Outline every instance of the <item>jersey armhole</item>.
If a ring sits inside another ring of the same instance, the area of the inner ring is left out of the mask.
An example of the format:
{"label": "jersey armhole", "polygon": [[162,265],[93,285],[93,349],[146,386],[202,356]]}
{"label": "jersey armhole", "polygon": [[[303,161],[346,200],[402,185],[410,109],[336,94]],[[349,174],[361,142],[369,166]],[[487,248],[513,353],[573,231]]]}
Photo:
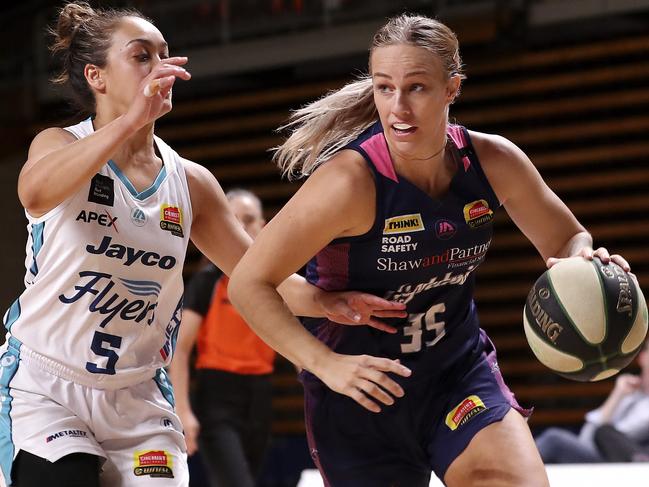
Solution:
{"label": "jersey armhole", "polygon": [[479,159],[475,150],[468,130],[462,126],[461,129],[464,135],[467,145],[465,148],[468,157],[470,158],[471,164],[475,169],[477,175],[483,183],[488,193],[489,203],[494,205],[494,209],[503,206],[493,189],[482,167]]}
{"label": "jersey armhole", "polygon": [[[66,208],[76,196],[78,192],[75,192],[69,197],[58,204],[39,217],[35,217],[30,214],[29,213],[26,208],[23,207],[24,212],[27,219],[30,224],[39,224],[47,221]],[[73,136],[77,141],[80,140],[79,136],[73,131],[68,129],[70,127],[61,127],[61,129],[67,132]]]}
{"label": "jersey armhole", "polygon": [[28,209],[23,208],[25,215],[27,219],[30,224],[39,224],[47,221],[55,216],[66,208],[76,196],[78,194],[74,192],[74,194],[51,209],[44,214],[38,217],[33,216],[26,210]]}
{"label": "jersey armhole", "polygon": [[[195,162],[185,158],[181,156],[173,149],[167,145],[172,153],[176,155],[177,158],[175,162],[175,170],[178,175],[182,181],[187,193],[187,200],[189,212],[189,217],[193,224],[193,205],[189,183],[187,175],[187,165],[194,164],[199,164]],[[220,186],[220,182],[217,179],[217,181]]]}

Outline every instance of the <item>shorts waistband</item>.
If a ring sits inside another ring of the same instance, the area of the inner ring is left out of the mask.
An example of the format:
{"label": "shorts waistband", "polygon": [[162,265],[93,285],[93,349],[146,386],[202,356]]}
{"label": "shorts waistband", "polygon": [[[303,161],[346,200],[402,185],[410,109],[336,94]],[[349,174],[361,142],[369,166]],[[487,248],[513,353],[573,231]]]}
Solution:
{"label": "shorts waistband", "polygon": [[[19,346],[20,354],[20,361],[27,365],[35,366],[48,373],[83,386],[96,389],[102,389],[113,390],[132,386],[146,381],[152,379],[155,375],[155,370],[149,369],[137,372],[124,373],[113,375],[95,374],[79,371],[41,354],[27,347],[22,342]],[[13,339],[10,345],[16,348],[18,340]]]}

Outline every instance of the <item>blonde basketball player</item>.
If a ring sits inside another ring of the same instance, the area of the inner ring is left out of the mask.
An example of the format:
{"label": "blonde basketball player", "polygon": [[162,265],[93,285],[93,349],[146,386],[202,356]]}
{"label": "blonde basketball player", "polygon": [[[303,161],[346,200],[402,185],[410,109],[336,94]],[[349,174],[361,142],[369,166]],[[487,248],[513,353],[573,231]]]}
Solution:
{"label": "blonde basketball player", "polygon": [[[172,109],[171,90],[176,79],[189,80],[185,57],[169,57],[168,45],[159,31],[136,11],[94,10],[86,4],[68,4],[60,11],[53,49],[62,54],[63,70],[60,80],[68,84],[80,107],[94,116],[72,127],[48,129],[35,136],[17,186],[29,222],[25,281],[26,289],[5,314],[4,324],[8,331],[7,342],[0,350],[0,483],[22,486],[119,486],[132,485],[179,486],[188,484],[185,448],[180,422],[173,409],[173,394],[163,368],[170,361],[181,318],[183,288],[182,267],[189,239],[228,275],[251,242],[230,209],[221,188],[208,170],[182,158],[153,133],[154,121]],[[281,289],[294,313],[334,317],[346,323],[383,326],[370,316],[401,316],[401,307],[362,293],[326,294],[294,275]],[[391,360],[382,361],[382,370],[388,371],[397,366]]]}
{"label": "blonde basketball player", "polygon": [[[448,122],[449,107],[458,94],[463,75],[457,40],[449,28],[431,18],[403,15],[391,19],[375,33],[370,50],[370,76],[349,84],[296,112],[290,136],[275,157],[285,173],[309,177],[293,198],[262,231],[235,270],[229,288],[230,297],[252,328],[271,346],[304,369],[305,413],[311,454],[328,487],[428,487],[432,470],[450,487],[544,487],[549,484],[522,411],[504,383],[498,368],[494,347],[480,326],[473,298],[474,271],[484,259],[492,237],[493,212],[501,205],[550,265],[567,256],[599,257],[629,267],[622,257],[592,247],[592,239],[567,208],[545,184],[525,154],[504,138],[472,131]],[[287,311],[274,287],[307,262],[307,279],[325,289],[360,288],[407,304],[409,317],[393,322],[400,332],[382,335],[370,329],[341,327],[324,319],[304,319],[301,324]],[[372,361],[376,356],[399,359],[404,368],[394,375],[377,370]]]}

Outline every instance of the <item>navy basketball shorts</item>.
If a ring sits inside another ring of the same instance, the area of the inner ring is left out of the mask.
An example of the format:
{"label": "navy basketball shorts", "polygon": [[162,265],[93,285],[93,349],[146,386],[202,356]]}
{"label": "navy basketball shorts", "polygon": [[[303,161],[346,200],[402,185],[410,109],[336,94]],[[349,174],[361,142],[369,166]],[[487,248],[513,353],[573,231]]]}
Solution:
{"label": "navy basketball shorts", "polygon": [[432,471],[442,480],[449,466],[466,448],[471,440],[480,430],[493,423],[502,420],[512,407],[527,417],[531,412],[520,407],[505,384],[498,367],[494,347],[483,332],[480,341],[482,350],[467,357],[461,373],[453,377],[442,375],[429,379],[414,375],[402,382],[407,394],[402,398],[397,398],[393,406],[383,406],[379,414],[368,411],[346,396],[333,392],[321,383],[313,380],[305,380],[305,410],[307,433],[311,455],[328,487],[428,487]]}

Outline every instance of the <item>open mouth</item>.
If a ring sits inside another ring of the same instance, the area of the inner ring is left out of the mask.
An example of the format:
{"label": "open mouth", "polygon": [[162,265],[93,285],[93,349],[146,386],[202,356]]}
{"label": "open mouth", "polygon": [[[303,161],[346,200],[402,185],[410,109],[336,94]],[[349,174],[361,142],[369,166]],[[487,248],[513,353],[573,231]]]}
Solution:
{"label": "open mouth", "polygon": [[417,129],[417,127],[404,123],[397,123],[392,125],[392,128],[394,132],[398,135],[406,135],[414,133]]}

